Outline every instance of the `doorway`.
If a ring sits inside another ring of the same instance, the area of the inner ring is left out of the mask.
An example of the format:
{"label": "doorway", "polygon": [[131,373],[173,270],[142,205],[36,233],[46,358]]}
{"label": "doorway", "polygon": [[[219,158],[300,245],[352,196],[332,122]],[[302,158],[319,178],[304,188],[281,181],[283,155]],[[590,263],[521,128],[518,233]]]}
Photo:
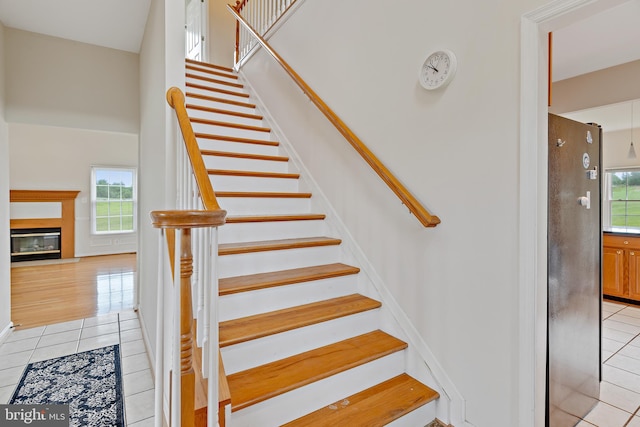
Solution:
{"label": "doorway", "polygon": [[186,58],[204,62],[208,59],[205,35],[207,31],[208,2],[201,0],[186,0],[185,5],[185,56]]}
{"label": "doorway", "polygon": [[547,123],[548,53],[547,34],[590,16],[625,3],[619,0],[574,1],[564,0],[548,4],[522,17],[521,57],[520,168],[519,290],[520,321],[519,326],[519,397],[520,426],[536,426],[545,424],[546,400],[546,371],[547,305],[548,301],[547,286],[547,172],[548,152],[546,144],[547,138]]}

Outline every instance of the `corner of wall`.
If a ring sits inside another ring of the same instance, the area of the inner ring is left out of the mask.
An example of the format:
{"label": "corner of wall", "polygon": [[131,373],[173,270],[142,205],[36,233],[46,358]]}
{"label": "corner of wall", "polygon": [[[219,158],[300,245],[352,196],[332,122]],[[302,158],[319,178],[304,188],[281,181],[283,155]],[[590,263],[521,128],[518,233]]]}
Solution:
{"label": "corner of wall", "polygon": [[0,274],[0,330],[2,330],[0,341],[11,325],[11,298],[10,265],[9,218],[9,191],[10,187],[9,178],[9,151],[8,132],[5,117],[5,92],[4,35],[4,27],[0,22],[0,231]]}

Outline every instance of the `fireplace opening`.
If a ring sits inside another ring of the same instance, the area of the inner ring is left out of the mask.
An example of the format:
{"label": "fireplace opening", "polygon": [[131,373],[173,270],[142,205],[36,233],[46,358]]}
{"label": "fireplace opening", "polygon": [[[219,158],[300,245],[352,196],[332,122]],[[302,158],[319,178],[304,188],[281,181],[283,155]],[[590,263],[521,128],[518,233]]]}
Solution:
{"label": "fireplace opening", "polygon": [[33,228],[29,229],[11,229],[11,262],[53,259],[61,259],[61,228]]}

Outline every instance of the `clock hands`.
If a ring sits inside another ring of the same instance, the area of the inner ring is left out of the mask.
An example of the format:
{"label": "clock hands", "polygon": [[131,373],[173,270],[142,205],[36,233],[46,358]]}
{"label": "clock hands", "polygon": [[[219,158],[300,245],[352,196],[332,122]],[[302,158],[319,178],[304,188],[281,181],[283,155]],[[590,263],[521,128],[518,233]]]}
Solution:
{"label": "clock hands", "polygon": [[432,65],[431,64],[427,64],[427,67],[432,69],[433,70],[437,73],[439,72],[437,68],[436,68]]}

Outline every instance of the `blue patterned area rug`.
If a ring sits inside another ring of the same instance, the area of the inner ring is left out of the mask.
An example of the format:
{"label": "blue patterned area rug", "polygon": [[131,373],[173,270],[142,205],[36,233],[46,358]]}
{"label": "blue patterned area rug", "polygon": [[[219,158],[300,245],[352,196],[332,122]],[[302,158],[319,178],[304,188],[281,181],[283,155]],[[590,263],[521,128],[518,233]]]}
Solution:
{"label": "blue patterned area rug", "polygon": [[70,426],[109,426],[124,427],[123,392],[119,344],[102,348],[53,359],[32,363],[27,366],[10,402],[12,404],[70,404]]}

